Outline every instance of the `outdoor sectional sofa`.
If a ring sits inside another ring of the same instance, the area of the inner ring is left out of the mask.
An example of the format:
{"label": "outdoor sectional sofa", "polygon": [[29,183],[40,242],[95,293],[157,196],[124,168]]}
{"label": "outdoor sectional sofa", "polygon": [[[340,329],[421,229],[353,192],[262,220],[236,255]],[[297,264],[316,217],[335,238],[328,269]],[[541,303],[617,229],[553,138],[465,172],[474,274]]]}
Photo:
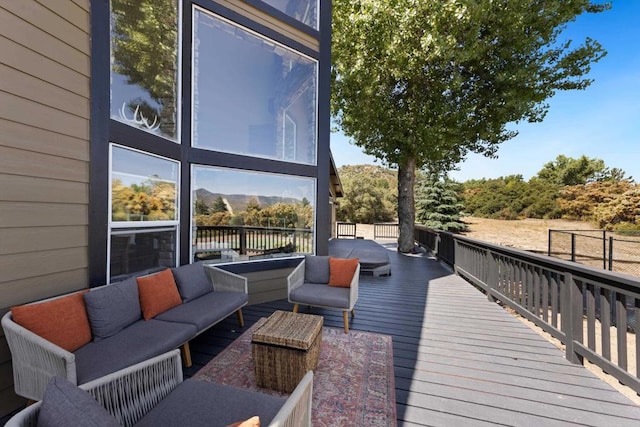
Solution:
{"label": "outdoor sectional sofa", "polygon": [[194,379],[183,381],[179,352],[174,350],[77,387],[62,378],[55,378],[48,384],[43,400],[30,406],[18,413],[7,422],[6,427],[23,427],[40,425],[81,426],[87,425],[114,426],[206,426],[210,427],[225,426],[258,416],[262,426],[289,426],[304,427],[311,426],[311,415],[313,372],[308,371],[287,399],[225,385]]}
{"label": "outdoor sectional sofa", "polygon": [[55,376],[64,378],[77,385],[83,384],[177,348],[182,347],[186,367],[191,365],[188,341],[235,312],[242,328],[243,324],[241,308],[248,303],[247,279],[243,277],[212,266],[196,263],[149,275],[16,307],[3,316],[2,325],[11,352],[16,394],[35,401],[40,400],[50,379]]}

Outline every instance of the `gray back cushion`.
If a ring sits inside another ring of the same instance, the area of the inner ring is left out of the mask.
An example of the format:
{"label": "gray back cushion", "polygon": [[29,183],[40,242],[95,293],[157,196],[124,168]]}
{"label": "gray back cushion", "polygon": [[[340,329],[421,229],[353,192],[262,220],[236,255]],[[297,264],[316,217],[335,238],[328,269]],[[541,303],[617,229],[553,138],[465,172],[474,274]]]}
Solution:
{"label": "gray back cushion", "polygon": [[305,258],[305,282],[310,283],[328,283],[330,278],[329,261],[329,256],[313,256],[307,255]]}
{"label": "gray back cushion", "polygon": [[62,426],[101,426],[105,427],[120,426],[117,420],[92,397],[85,391],[77,387],[67,380],[59,377],[54,377],[48,384],[44,394],[43,399],[38,416],[37,427],[53,426],[57,427]]}
{"label": "gray back cushion", "polygon": [[125,281],[97,288],[88,292],[83,295],[94,341],[109,337],[115,334],[141,318],[141,311],[138,293],[137,283],[134,277]]}
{"label": "gray back cushion", "polygon": [[188,302],[201,296],[213,291],[213,286],[205,273],[203,264],[199,262],[171,269],[173,274],[181,297],[184,303]]}

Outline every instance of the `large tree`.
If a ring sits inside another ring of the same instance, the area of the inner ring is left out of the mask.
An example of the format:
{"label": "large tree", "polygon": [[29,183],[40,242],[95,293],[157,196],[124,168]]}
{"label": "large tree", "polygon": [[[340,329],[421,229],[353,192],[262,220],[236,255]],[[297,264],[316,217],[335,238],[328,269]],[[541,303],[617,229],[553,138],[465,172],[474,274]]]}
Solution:
{"label": "large tree", "polygon": [[566,24],[585,12],[601,12],[610,6],[584,0],[334,0],[332,59],[333,63],[332,112],[342,131],[367,153],[398,169],[398,216],[400,225],[399,250],[408,253],[413,247],[413,228],[415,220],[414,191],[416,169],[425,167],[432,171],[450,170],[471,151],[493,157],[500,143],[514,137],[518,133],[506,129],[506,124],[523,120],[540,122],[549,108],[545,101],[559,90],[584,89],[592,82],[585,77],[593,63],[605,54],[598,42],[587,38],[580,46],[560,39]]}

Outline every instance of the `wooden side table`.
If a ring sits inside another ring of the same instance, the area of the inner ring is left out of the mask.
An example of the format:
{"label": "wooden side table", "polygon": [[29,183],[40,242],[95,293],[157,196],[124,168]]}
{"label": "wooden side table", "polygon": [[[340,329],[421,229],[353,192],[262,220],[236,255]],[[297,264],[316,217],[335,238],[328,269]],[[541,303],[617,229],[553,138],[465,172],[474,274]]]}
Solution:
{"label": "wooden side table", "polygon": [[254,361],[257,386],[272,389],[287,393],[292,392],[307,371],[316,369],[320,352],[322,336],[323,317],[314,315],[280,311],[276,311],[261,325],[253,332],[252,341],[252,354]]}

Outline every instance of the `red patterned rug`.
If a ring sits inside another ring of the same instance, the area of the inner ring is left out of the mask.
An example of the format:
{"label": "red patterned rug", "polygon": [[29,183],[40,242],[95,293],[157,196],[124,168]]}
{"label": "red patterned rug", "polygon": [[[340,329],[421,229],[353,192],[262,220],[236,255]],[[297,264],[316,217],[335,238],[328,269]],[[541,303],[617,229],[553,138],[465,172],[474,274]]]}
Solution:
{"label": "red patterned rug", "polygon": [[[392,348],[392,340],[391,336],[352,330],[346,335],[342,329],[323,327],[321,350],[318,366],[314,375],[312,415],[314,426],[396,426],[395,390]],[[260,388],[256,385],[253,362],[251,354],[251,335],[260,320],[244,333],[198,372],[193,378],[230,385],[274,395],[287,396],[276,391]]]}

